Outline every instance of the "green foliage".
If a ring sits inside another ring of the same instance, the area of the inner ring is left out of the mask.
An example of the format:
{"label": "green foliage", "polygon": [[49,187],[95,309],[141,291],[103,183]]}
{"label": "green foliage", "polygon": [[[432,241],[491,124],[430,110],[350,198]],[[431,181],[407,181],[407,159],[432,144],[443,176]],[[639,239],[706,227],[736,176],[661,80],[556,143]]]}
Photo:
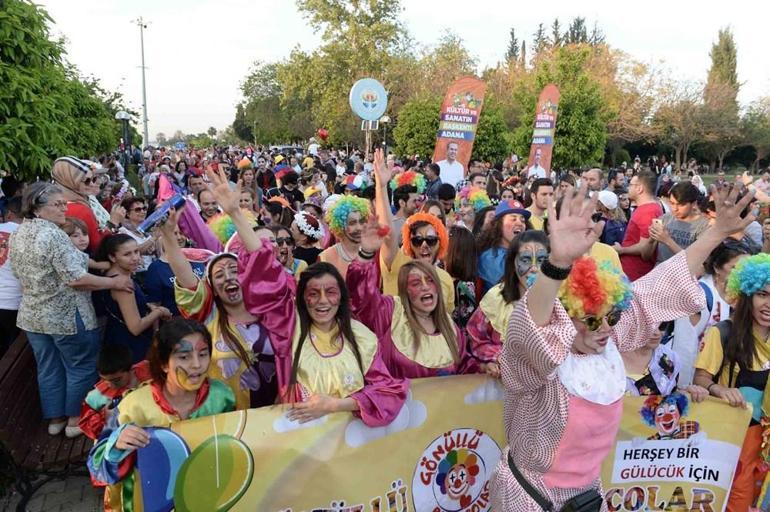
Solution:
{"label": "green foliage", "polygon": [[399,112],[398,122],[393,132],[393,136],[395,143],[394,149],[397,154],[406,155],[413,155],[418,154],[422,156],[433,155],[439,123],[439,116],[441,104],[441,99],[437,97],[430,98],[416,98],[407,102]]}
{"label": "green foliage", "polygon": [[530,84],[525,84],[514,91],[514,100],[520,108],[520,125],[514,132],[514,148],[520,155],[528,154],[531,143],[536,104],[539,95],[545,85],[552,82],[559,87],[561,94],[557,118],[554,150],[552,168],[566,168],[594,164],[602,161],[607,137],[607,126],[610,116],[605,109],[599,85],[588,73],[586,66],[591,53],[591,48],[584,45],[572,45],[557,49],[552,59],[538,61],[538,66],[534,72],[534,79]]}
{"label": "green foliage", "polygon": [[[67,154],[86,157],[107,151],[117,145],[120,127],[113,115],[121,105],[120,95],[108,95],[95,80],[82,79],[74,68],[65,63],[62,42],[51,40],[48,25],[52,21],[44,9],[24,0],[3,0],[0,12],[0,127],[0,169],[5,169],[24,179],[47,174],[52,159]],[[134,142],[140,141],[137,133]]]}
{"label": "green foliage", "polygon": [[737,48],[730,28],[719,29],[717,42],[713,44],[710,53],[712,64],[708,76],[709,83],[716,81],[727,83],[733,86],[737,91],[739,84],[737,74]]}
{"label": "green foliage", "polygon": [[472,159],[495,162],[504,160],[510,153],[511,148],[507,139],[508,129],[504,119],[500,108],[493,103],[486,101],[483,107],[478,126],[473,148]]}

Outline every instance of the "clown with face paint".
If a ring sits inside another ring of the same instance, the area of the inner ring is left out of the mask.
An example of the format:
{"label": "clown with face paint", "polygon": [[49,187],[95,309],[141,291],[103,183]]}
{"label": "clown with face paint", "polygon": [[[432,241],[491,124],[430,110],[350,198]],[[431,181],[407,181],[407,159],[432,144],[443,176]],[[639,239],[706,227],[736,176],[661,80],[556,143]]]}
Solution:
{"label": "clown with face paint", "polygon": [[255,316],[248,312],[243,302],[243,291],[238,276],[237,255],[227,252],[218,254],[209,259],[203,279],[198,277],[176,241],[177,223],[180,213],[172,210],[167,221],[161,227],[164,254],[174,274],[174,296],[181,315],[204,323],[211,333],[214,341],[211,355],[213,363],[209,368],[209,376],[224,381],[232,390],[236,397],[236,405],[239,410],[275,404],[279,382],[275,367],[275,356],[268,332]]}
{"label": "clown with face paint", "polygon": [[262,324],[271,334],[279,385],[279,400],[292,404],[287,418],[301,423],[308,422],[334,412],[350,411],[369,426],[384,426],[394,419],[405,402],[408,385],[406,380],[392,378],[382,361],[375,335],[363,325],[351,319],[349,302],[344,280],[332,264],[320,262],[310,266],[300,275],[298,284],[275,257],[271,240],[257,236],[238,205],[238,190],[230,190],[225,173],[208,171],[218,203],[234,222],[243,247],[237,257],[237,279],[242,287],[243,301],[248,312],[260,318]]}
{"label": "clown with face paint", "polygon": [[344,279],[349,265],[355,258],[360,244],[361,234],[370,215],[369,202],[365,199],[352,196],[344,196],[336,201],[326,212],[325,220],[331,232],[337,238],[337,243],[321,252],[319,256],[319,261],[329,263],[335,267]]}
{"label": "clown with face paint", "polygon": [[[105,510],[136,510],[138,481],[134,466],[136,462],[136,450],[148,445],[150,439],[145,427],[168,427],[174,422],[214,415],[234,410],[235,398],[229,387],[221,381],[207,378],[207,373],[211,361],[212,339],[208,330],[197,321],[175,318],[167,323],[156,333],[150,353],[149,363],[152,380],[124,397],[111,417],[100,438],[90,452],[87,465],[93,480],[109,485],[105,494]],[[124,492],[133,488],[135,492]]]}
{"label": "clown with face paint", "polygon": [[516,303],[533,283],[541,264],[548,258],[549,248],[548,237],[541,231],[530,230],[522,233],[515,238],[508,251],[505,263],[505,272],[501,281],[487,292],[479,303],[479,307],[470,318],[467,328],[471,352],[475,358],[481,362],[482,369],[492,376],[500,378],[498,359],[510,316]]}
{"label": "clown with face paint", "polygon": [[603,503],[600,476],[602,462],[610,452],[620,424],[627,376],[620,353],[635,350],[646,344],[660,323],[699,312],[705,306],[705,297],[695,278],[707,256],[725,237],[742,229],[754,219],[739,216],[751,199],[751,194],[737,201],[737,191],[714,191],[717,220],[697,241],[632,285],[615,265],[586,255],[601,234],[603,225],[592,220],[597,197],[587,198],[587,183],[576,193],[563,197],[559,216],[551,203],[548,208],[550,254],[541,265],[534,283],[513,308],[499,361],[502,381],[505,388],[504,411],[508,444],[490,482],[492,509],[504,511],[535,512],[543,509],[537,501],[548,500],[557,511],[576,498],[594,503],[599,510]]}

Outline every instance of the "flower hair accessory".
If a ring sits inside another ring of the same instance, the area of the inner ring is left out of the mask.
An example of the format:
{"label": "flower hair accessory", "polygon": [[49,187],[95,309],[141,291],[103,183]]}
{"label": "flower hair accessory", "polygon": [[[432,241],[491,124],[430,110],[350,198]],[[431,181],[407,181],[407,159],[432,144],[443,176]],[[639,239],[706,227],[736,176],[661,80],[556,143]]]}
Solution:
{"label": "flower hair accessory", "polygon": [[344,196],[331,205],[326,213],[325,219],[332,232],[336,235],[342,234],[347,226],[348,218],[351,213],[359,213],[362,221],[366,221],[370,214],[369,205],[369,201],[363,198],[359,198],[354,196]]}
{"label": "flower hair accessory", "polygon": [[316,240],[320,240],[324,237],[323,229],[318,219],[310,213],[303,211],[301,211],[294,215],[294,219],[300,232],[307,236]]}
{"label": "flower hair accessory", "polygon": [[394,176],[389,183],[391,190],[394,190],[399,187],[411,185],[415,187],[418,193],[422,194],[425,190],[426,186],[426,181],[424,175],[411,170],[409,171],[399,173]]}
{"label": "flower hair accessory", "polygon": [[609,261],[598,262],[590,256],[584,256],[575,261],[569,276],[561,285],[558,297],[571,318],[579,319],[588,316],[603,316],[614,310],[622,311],[629,308],[632,295],[632,288],[628,279],[622,271]]}
{"label": "flower hair accessory", "polygon": [[466,186],[460,189],[455,199],[455,207],[459,209],[465,201],[473,207],[475,213],[484,208],[493,205],[485,190],[475,187]]}
{"label": "flower hair accessory", "polygon": [[740,260],[729,274],[726,289],[729,301],[734,301],[741,295],[750,296],[765,288],[770,282],[770,254],[764,253],[760,253]]}

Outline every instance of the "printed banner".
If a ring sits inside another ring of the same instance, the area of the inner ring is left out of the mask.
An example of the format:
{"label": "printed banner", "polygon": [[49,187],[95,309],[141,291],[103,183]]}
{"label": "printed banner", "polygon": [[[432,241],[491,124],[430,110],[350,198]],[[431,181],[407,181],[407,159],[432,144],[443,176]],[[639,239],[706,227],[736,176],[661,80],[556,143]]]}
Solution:
{"label": "printed banner", "polygon": [[751,414],[751,409],[732,408],[722,401],[709,399],[702,403],[691,403],[686,393],[675,393],[666,397],[625,397],[621,426],[614,449],[604,463],[602,473],[606,501],[610,512],[650,510],[723,511]]}
{"label": "printed banner", "polygon": [[439,125],[436,144],[432,160],[443,167],[442,163],[451,163],[458,162],[462,167],[462,178],[466,175],[484,99],[486,88],[485,82],[475,77],[463,77],[452,83],[448,89],[441,107]]}
{"label": "printed banner", "polygon": [[[285,406],[235,412],[174,424],[171,429],[153,429],[150,446],[139,451],[137,459],[141,482],[135,490],[136,512],[176,510],[194,511],[327,512],[481,512],[490,510],[489,480],[506,443],[502,415],[502,389],[498,381],[480,374],[413,380],[408,401],[394,422],[385,427],[370,428],[348,414],[333,414],[303,425],[287,421]],[[622,427],[616,445],[602,469],[607,500],[611,511],[666,510],[722,510],[750,413],[714,400],[688,406],[678,399],[644,407],[644,398],[626,397]]]}
{"label": "printed banner", "polygon": [[544,88],[539,97],[536,108],[533,136],[528,161],[527,176],[550,177],[552,157],[560,95],[558,87],[553,84],[548,84]]}

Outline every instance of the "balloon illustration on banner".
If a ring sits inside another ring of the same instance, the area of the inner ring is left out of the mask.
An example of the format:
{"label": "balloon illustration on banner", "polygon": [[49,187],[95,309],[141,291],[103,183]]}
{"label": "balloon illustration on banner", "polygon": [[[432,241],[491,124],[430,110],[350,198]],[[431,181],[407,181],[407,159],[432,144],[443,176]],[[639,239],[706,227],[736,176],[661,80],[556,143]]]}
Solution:
{"label": "balloon illustration on banner", "polygon": [[548,84],[544,88],[539,97],[536,108],[533,136],[528,161],[528,176],[535,175],[539,177],[550,177],[551,165],[554,144],[558,106],[560,98],[560,92],[557,86],[553,84]]}
{"label": "balloon illustration on banner", "polygon": [[184,440],[176,432],[163,428],[146,428],[151,440],[147,446],[138,450],[137,455],[137,468],[140,478],[142,503],[145,510],[161,512],[169,511],[174,508],[174,489],[179,471],[185,461],[190,454],[190,450]]}
{"label": "balloon illustration on banner", "polygon": [[383,85],[377,80],[370,78],[364,78],[357,81],[350,90],[349,97],[349,101],[351,108],[355,114],[365,121],[377,121],[384,114],[387,107],[388,95]]}
{"label": "balloon illustration on banner", "polygon": [[317,131],[317,135],[325,142],[327,139],[329,134],[328,130],[327,130],[323,128],[319,128]]}

